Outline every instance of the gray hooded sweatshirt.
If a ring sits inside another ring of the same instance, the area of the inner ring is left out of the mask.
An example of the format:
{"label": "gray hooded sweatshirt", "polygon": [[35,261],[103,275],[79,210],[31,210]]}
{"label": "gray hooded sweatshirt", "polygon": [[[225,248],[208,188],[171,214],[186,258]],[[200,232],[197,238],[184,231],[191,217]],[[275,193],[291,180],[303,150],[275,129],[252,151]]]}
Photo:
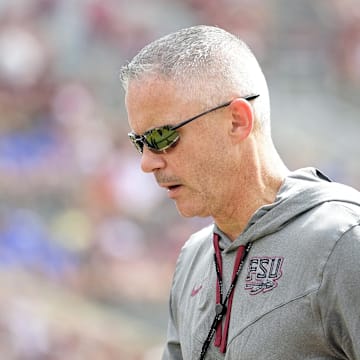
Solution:
{"label": "gray hooded sweatshirt", "polygon": [[227,342],[226,353],[221,353],[212,340],[205,359],[250,360],[295,360],[360,359],[360,193],[350,187],[332,182],[313,167],[292,172],[284,181],[274,202],[259,209],[253,216],[242,234],[232,243],[214,224],[205,228],[191,236],[182,249],[177,262],[170,297],[170,315],[167,340],[162,360],[195,360],[199,358],[202,346],[207,336],[215,315],[215,293],[217,278],[214,262],[213,233],[218,233],[221,237],[220,243],[223,265],[223,285],[225,294],[230,284],[237,248],[250,242],[252,246],[241,271],[234,292]]}

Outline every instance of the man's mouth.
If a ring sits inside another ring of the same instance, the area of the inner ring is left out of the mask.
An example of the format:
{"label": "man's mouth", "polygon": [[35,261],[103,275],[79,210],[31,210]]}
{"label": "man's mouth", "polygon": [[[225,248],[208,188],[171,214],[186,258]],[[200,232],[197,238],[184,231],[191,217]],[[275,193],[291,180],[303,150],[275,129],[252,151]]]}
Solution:
{"label": "man's mouth", "polygon": [[175,190],[175,189],[180,187],[182,185],[179,184],[177,185],[172,185],[167,187],[168,191]]}
{"label": "man's mouth", "polygon": [[175,185],[170,185],[166,187],[167,189],[167,193],[169,198],[175,199],[178,195],[181,190],[182,186],[181,184],[177,184]]}

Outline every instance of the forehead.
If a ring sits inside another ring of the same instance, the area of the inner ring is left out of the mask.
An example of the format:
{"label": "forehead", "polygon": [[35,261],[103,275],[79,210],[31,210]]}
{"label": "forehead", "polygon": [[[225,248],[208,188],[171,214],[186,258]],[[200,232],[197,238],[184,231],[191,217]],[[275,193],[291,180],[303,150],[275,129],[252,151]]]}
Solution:
{"label": "forehead", "polygon": [[128,114],[129,125],[136,133],[140,134],[151,128],[177,122],[181,120],[180,116],[187,102],[185,95],[185,91],[175,81],[169,80],[159,76],[152,75],[144,78],[129,81],[126,97],[126,106]]}
{"label": "forehead", "polygon": [[165,79],[162,77],[154,75],[148,76],[137,79],[132,80],[129,82],[126,97],[126,105],[129,110],[133,105],[137,106],[140,104],[144,106],[150,105],[150,107],[154,105],[160,105],[168,102],[172,98],[178,96],[176,95],[180,90],[176,86],[174,81]]}

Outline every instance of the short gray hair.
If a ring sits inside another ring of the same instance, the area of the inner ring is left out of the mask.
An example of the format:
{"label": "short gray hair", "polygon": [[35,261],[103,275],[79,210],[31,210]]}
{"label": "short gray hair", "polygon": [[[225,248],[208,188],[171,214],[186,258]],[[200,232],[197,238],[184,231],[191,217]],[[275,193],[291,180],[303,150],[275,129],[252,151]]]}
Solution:
{"label": "short gray hair", "polygon": [[[245,43],[234,35],[218,27],[199,25],[180,30],[165,36],[145,46],[131,61],[120,69],[120,79],[126,92],[130,81],[135,80],[141,80],[146,74],[155,74],[169,80],[177,81],[189,96],[200,98],[203,93],[211,102],[216,96],[218,101],[227,101],[229,96],[245,96],[260,94],[259,102],[266,108],[265,113],[269,113],[268,106],[268,92],[266,82],[261,69],[253,53]],[[264,111],[260,111],[264,117]]]}

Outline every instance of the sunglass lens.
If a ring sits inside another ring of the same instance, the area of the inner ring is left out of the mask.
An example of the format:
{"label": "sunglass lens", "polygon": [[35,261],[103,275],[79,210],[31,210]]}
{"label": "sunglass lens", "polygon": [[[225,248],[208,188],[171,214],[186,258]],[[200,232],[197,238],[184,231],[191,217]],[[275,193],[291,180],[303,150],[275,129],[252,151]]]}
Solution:
{"label": "sunglass lens", "polygon": [[143,149],[144,145],[142,140],[141,139],[137,139],[133,142],[136,148],[141,155],[143,153]]}
{"label": "sunglass lens", "polygon": [[156,151],[161,151],[166,149],[176,143],[179,138],[179,135],[176,130],[172,130],[171,128],[167,127],[163,127],[161,128],[153,129],[153,130],[149,132],[146,136],[146,141],[150,148]]}
{"label": "sunglass lens", "polygon": [[144,145],[143,142],[143,141],[140,137],[133,133],[129,133],[128,136],[130,140],[140,154],[142,154]]}

